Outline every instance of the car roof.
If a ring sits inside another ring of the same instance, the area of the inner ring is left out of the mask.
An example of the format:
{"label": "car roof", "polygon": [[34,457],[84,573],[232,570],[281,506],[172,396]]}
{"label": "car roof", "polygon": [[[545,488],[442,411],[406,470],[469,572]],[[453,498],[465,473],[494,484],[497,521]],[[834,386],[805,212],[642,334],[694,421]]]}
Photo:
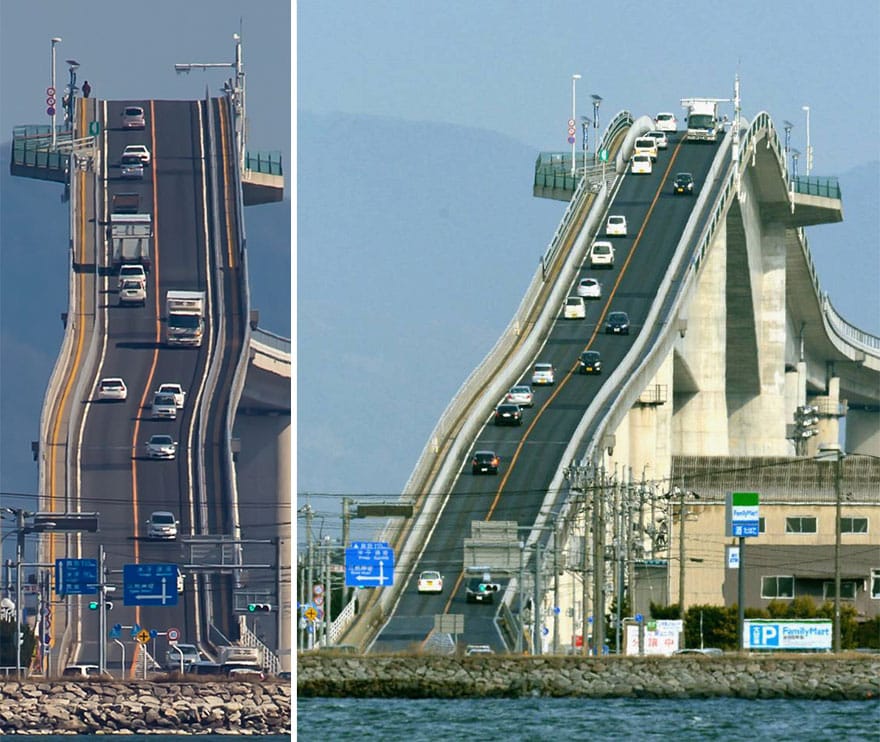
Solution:
{"label": "car roof", "polygon": [[101,385],[109,384],[120,384],[124,383],[122,378],[116,377],[108,377],[101,379]]}
{"label": "car roof", "polygon": [[580,280],[580,284],[583,285],[592,285],[598,283],[598,280],[594,278],[589,277],[585,277]]}
{"label": "car roof", "polygon": [[535,369],[551,369],[552,367],[552,363],[540,362],[539,363],[535,363]]}
{"label": "car roof", "polygon": [[567,302],[570,303],[579,304],[583,304],[583,297],[577,296],[568,296],[567,298]]}
{"label": "car roof", "polygon": [[609,314],[609,320],[613,318],[617,319],[618,318],[626,318],[629,316],[623,311],[614,311]]}
{"label": "car roof", "polygon": [[440,575],[439,571],[433,570],[425,570],[420,573],[420,576],[424,576],[435,575],[439,576]]}
{"label": "car roof", "polygon": [[594,357],[599,357],[600,355],[601,354],[597,351],[593,350],[586,350],[588,351],[583,351],[581,355],[583,357],[587,356]]}
{"label": "car roof", "polygon": [[675,177],[678,178],[682,178],[684,177],[691,178],[693,177],[691,173],[687,172],[678,172]]}
{"label": "car roof", "polygon": [[511,391],[526,392],[530,392],[532,388],[528,385],[516,385],[511,387]]}
{"label": "car roof", "polygon": [[173,441],[172,436],[165,434],[155,434],[151,436],[150,440],[156,442]]}
{"label": "car roof", "polygon": [[488,450],[480,450],[475,452],[475,457],[495,457],[495,452]]}

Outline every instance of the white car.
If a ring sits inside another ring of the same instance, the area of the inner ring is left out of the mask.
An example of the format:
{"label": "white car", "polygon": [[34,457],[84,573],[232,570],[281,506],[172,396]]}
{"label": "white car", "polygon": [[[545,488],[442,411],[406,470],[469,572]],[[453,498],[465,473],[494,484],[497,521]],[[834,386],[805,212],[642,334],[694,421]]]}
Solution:
{"label": "white car", "polygon": [[601,299],[602,293],[601,285],[595,278],[582,278],[579,282],[577,288],[577,294],[584,298]]}
{"label": "white car", "polygon": [[145,129],[145,117],[144,108],[137,106],[128,106],[124,108],[122,115],[122,129]]}
{"label": "white car", "polygon": [[668,139],[666,133],[662,131],[658,130],[653,130],[646,133],[645,136],[652,138],[656,141],[657,147],[659,149],[668,149]]}
{"label": "white car", "polygon": [[607,219],[606,228],[605,230],[606,236],[627,236],[627,221],[625,216],[621,215],[609,215]]}
{"label": "white car", "polygon": [[613,267],[614,263],[615,253],[614,248],[611,242],[603,241],[598,241],[594,243],[590,253],[590,261],[591,267],[604,266]]}
{"label": "white car", "polygon": [[148,457],[174,460],[176,455],[177,444],[170,435],[157,434],[150,437],[146,444],[146,453]]}
{"label": "white car", "polygon": [[138,156],[144,165],[150,165],[151,161],[151,154],[146,145],[140,144],[132,144],[125,147],[122,154],[122,157],[131,155]]}
{"label": "white car", "polygon": [[555,370],[551,363],[536,363],[533,368],[531,383],[534,385],[551,385],[555,384]]}
{"label": "white car", "polygon": [[122,378],[114,377],[108,377],[100,380],[98,388],[98,399],[105,400],[125,401],[127,398],[127,388]]}
{"label": "white car", "polygon": [[533,408],[533,392],[530,386],[526,385],[517,385],[510,388],[505,397],[505,401],[509,403],[516,404],[521,407]]}
{"label": "white car", "polygon": [[650,154],[636,154],[632,157],[631,164],[631,172],[634,174],[648,174],[652,173],[652,162]]}
{"label": "white car", "polygon": [[119,304],[139,304],[145,307],[146,299],[146,283],[135,279],[125,279],[119,289]]}
{"label": "white car", "polygon": [[677,119],[673,113],[665,112],[660,112],[654,118],[654,123],[657,130],[670,133],[677,133]]}
{"label": "white car", "polygon": [[633,154],[646,154],[650,155],[652,162],[657,160],[658,154],[658,145],[655,139],[647,135],[635,139]]}
{"label": "white car", "polygon": [[[172,512],[166,511],[153,511],[146,523],[147,528],[146,535],[148,539],[176,540],[178,534],[178,527],[179,523]],[[178,576],[180,577],[179,569]]]}
{"label": "white car", "polygon": [[179,383],[163,383],[157,388],[157,393],[170,394],[174,396],[176,406],[179,409],[183,408],[185,400],[186,394]]}
{"label": "white car", "polygon": [[584,319],[586,315],[586,309],[584,299],[579,296],[567,296],[564,306],[563,313],[564,319]]}
{"label": "white car", "polygon": [[443,577],[438,571],[422,571],[419,576],[417,586],[418,593],[442,593],[443,587]]}
{"label": "white car", "polygon": [[177,406],[173,394],[167,394],[157,390],[154,395],[151,411],[152,417],[156,419],[166,419],[175,420],[177,413]]}
{"label": "white car", "polygon": [[142,264],[128,263],[130,264],[123,264],[120,268],[118,276],[118,288],[121,289],[125,280],[135,280],[146,284],[146,272]]}

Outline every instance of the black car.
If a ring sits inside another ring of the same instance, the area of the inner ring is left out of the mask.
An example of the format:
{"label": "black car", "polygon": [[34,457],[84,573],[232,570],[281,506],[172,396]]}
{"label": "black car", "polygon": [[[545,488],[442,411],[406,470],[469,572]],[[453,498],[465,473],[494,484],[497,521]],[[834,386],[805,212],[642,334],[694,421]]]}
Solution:
{"label": "black car", "polygon": [[606,321],[605,330],[605,334],[629,334],[629,322],[628,315],[624,312],[620,311],[616,311],[609,314]]}
{"label": "black car", "polygon": [[497,475],[498,472],[499,458],[493,451],[476,451],[472,460],[472,474],[486,473]]}
{"label": "black car", "polygon": [[494,413],[494,421],[495,425],[521,425],[523,421],[522,418],[522,410],[518,405],[509,403],[502,403],[497,406]]}
{"label": "black car", "polygon": [[596,351],[586,351],[581,354],[578,362],[579,364],[579,372],[583,374],[600,374],[602,363],[600,359],[600,353]]}
{"label": "black car", "polygon": [[480,578],[471,578],[466,585],[466,602],[470,603],[475,602],[493,603],[495,594],[499,589],[500,586],[496,583],[487,582]]}
{"label": "black car", "polygon": [[693,194],[694,184],[693,176],[689,173],[678,173],[675,177],[673,183],[673,192],[676,194],[682,194],[689,195]]}

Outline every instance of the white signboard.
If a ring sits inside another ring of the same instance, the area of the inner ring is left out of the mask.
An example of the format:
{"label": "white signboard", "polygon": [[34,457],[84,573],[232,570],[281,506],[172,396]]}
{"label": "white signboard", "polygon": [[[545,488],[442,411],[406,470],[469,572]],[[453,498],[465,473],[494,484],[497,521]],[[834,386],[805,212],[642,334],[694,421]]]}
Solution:
{"label": "white signboard", "polygon": [[743,639],[743,649],[757,649],[776,650],[799,649],[830,650],[832,645],[832,621],[828,619],[778,621],[777,620],[744,620]]}
{"label": "white signboard", "polygon": [[[674,653],[679,647],[679,638],[683,625],[682,620],[659,620],[647,622],[645,630],[644,651],[646,655],[657,655],[668,656]],[[626,627],[624,651],[626,655],[639,655],[639,625],[629,624]]]}

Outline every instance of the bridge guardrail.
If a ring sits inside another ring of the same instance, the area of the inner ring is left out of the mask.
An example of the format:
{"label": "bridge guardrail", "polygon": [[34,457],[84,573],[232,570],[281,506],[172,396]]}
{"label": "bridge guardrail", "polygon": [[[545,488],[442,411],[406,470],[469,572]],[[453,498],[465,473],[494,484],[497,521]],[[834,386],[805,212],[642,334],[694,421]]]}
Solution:
{"label": "bridge guardrail", "polygon": [[[446,409],[428,441],[405,488],[402,497],[420,495],[419,484],[425,481],[445,445],[450,447],[443,455],[441,470],[434,477],[431,483],[431,493],[445,492],[457,468],[460,449],[482,421],[479,412],[471,416],[459,430],[451,431],[450,422],[459,419],[466,407],[482,404],[495,393],[500,397],[507,382],[499,373],[502,364],[507,359],[513,381],[518,375],[519,361],[509,362],[508,356],[521,334],[526,333],[541,336],[546,327],[556,316],[554,311],[544,311],[533,325],[526,324],[545,282],[545,270],[542,262],[508,327],[484,359],[468,377]],[[604,213],[611,190],[606,183],[596,198],[578,238],[580,245],[572,249],[568,260],[573,261],[576,253],[585,251],[589,235],[599,227],[599,215]],[[429,528],[441,503],[439,498],[429,498],[424,507],[417,513],[410,537]],[[396,539],[402,526],[391,521],[379,534],[378,539],[391,543]],[[396,569],[407,574],[415,554],[406,549],[398,560]],[[397,597],[387,590],[380,598],[380,605],[385,607]],[[476,392],[489,384],[490,380],[494,380],[477,401],[474,397]],[[593,194],[588,190],[582,189],[578,198],[584,200]],[[567,285],[560,282],[554,293],[567,292]],[[552,297],[546,304],[555,306],[562,301],[561,294],[558,300]],[[517,352],[517,359],[521,354],[534,352],[530,346]],[[567,264],[561,271],[565,271],[571,266]],[[570,222],[571,215],[562,219]]]}

